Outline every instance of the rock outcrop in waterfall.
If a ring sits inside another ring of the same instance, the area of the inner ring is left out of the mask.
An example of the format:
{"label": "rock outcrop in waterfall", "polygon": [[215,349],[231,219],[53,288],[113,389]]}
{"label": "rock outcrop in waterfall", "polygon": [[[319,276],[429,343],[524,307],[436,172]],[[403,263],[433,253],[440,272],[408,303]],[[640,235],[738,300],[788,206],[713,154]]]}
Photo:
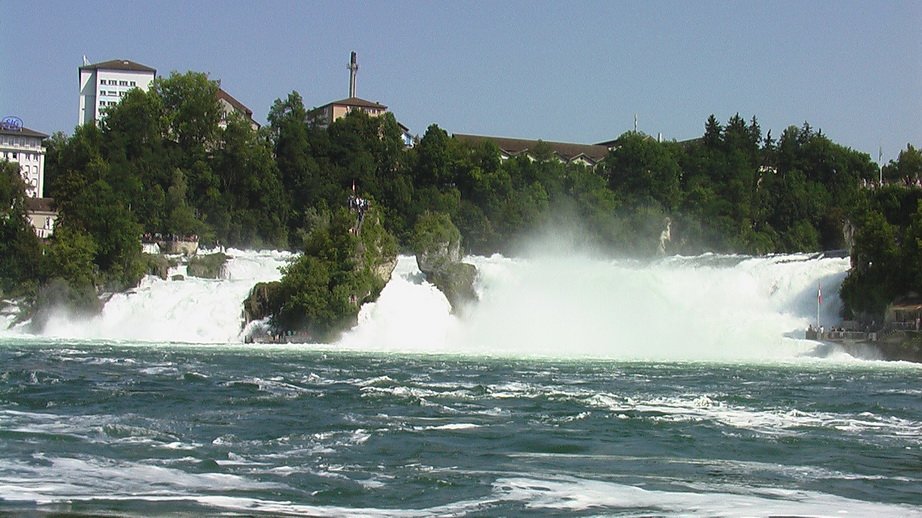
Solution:
{"label": "rock outcrop in waterfall", "polygon": [[283,277],[280,281],[256,284],[244,302],[244,315],[246,322],[268,319],[268,328],[259,336],[249,337],[255,340],[272,337],[277,340],[291,339],[299,341],[328,342],[335,341],[342,332],[354,326],[361,305],[375,300],[389,280],[397,261],[397,240],[383,227],[379,210],[368,202],[354,206],[350,199],[349,208],[326,214],[309,234],[303,255],[283,269]]}
{"label": "rock outcrop in waterfall", "polygon": [[419,270],[424,273],[428,281],[435,285],[446,297],[456,313],[462,312],[465,306],[477,300],[477,296],[473,286],[477,273],[476,266],[462,262],[461,234],[446,213],[427,213],[419,218],[414,230],[413,244]]}

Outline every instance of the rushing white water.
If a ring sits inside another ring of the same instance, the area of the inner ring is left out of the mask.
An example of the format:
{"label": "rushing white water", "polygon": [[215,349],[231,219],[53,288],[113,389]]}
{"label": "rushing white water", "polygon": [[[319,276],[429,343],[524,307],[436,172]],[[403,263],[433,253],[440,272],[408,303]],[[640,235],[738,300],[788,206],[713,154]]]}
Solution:
{"label": "rushing white water", "polygon": [[[57,338],[124,340],[147,342],[226,343],[241,341],[242,302],[256,282],[278,280],[282,276],[278,268],[286,264],[292,254],[286,252],[266,251],[261,252],[230,249],[225,252],[228,256],[223,279],[205,279],[187,276],[184,265],[171,269],[168,281],[154,276],[146,276],[137,288],[128,292],[116,294],[109,299],[100,315],[90,319],[74,319],[63,313],[52,316],[43,330],[45,336]],[[172,280],[173,275],[182,275],[184,280]],[[17,330],[22,333],[28,326],[22,325]]]}
{"label": "rushing white water", "polygon": [[[359,350],[631,359],[741,359],[790,358],[810,351],[816,344],[800,340],[805,327],[816,320],[818,287],[822,288],[821,324],[836,325],[841,306],[837,293],[848,266],[848,259],[790,255],[754,258],[739,256],[668,257],[651,263],[571,257],[510,259],[498,256],[467,258],[478,267],[477,289],[481,300],[458,317],[452,314],[446,298],[422,277],[412,257],[401,257],[393,276],[377,301],[362,307],[358,325],[332,347]],[[89,320],[71,320],[62,315],[51,319],[43,332],[50,337],[158,342],[226,343],[241,342],[241,303],[255,282],[279,279],[279,268],[292,256],[275,252],[230,251],[225,280],[190,279],[177,281],[146,277],[138,289],[111,297],[101,315]]]}
{"label": "rushing white water", "polygon": [[841,306],[837,293],[848,266],[848,259],[816,259],[804,254],[756,258],[706,255],[692,258],[674,257],[651,263],[601,260],[578,257],[514,260],[497,256],[468,258],[478,266],[478,289],[481,300],[459,318],[449,315],[447,301],[435,288],[421,280],[412,258],[402,258],[394,277],[377,302],[363,308],[358,327],[344,337],[340,346],[420,352],[466,352],[482,354],[633,359],[743,359],[786,358],[811,351],[816,344],[800,340],[804,329],[816,319],[818,287],[825,293],[819,316],[824,325],[836,324]]}

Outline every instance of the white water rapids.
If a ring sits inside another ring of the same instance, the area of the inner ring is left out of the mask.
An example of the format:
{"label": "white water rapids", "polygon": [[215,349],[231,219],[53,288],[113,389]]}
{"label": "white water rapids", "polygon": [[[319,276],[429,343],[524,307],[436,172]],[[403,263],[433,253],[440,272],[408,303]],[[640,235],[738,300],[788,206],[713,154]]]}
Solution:
{"label": "white water rapids", "polygon": [[[671,257],[650,263],[570,257],[510,259],[499,256],[467,258],[478,267],[477,289],[481,300],[459,317],[452,315],[446,298],[419,273],[413,257],[403,257],[377,302],[363,306],[357,326],[332,347],[356,350],[628,359],[749,359],[793,357],[809,351],[816,344],[800,340],[805,327],[816,320],[818,287],[822,289],[821,323],[828,327],[838,323],[841,306],[837,293],[848,266],[848,258],[816,258],[805,255],[757,257],[705,255],[697,257]],[[87,320],[71,320],[63,316],[52,317],[44,331],[44,337],[149,342],[242,343],[242,301],[256,282],[280,279],[279,269],[291,256],[285,253],[230,250],[225,280],[145,278],[137,289],[111,297],[100,316]],[[22,325],[1,332],[6,335],[26,333]]]}

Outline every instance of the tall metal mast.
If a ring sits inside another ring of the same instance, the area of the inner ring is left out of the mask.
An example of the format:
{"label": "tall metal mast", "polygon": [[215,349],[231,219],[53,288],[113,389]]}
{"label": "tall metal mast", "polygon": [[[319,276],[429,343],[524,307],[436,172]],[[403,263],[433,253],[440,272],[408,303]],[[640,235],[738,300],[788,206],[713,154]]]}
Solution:
{"label": "tall metal mast", "polygon": [[350,80],[349,97],[351,98],[356,96],[356,73],[358,69],[357,60],[355,51],[351,51],[351,59],[350,63],[347,67],[350,71]]}

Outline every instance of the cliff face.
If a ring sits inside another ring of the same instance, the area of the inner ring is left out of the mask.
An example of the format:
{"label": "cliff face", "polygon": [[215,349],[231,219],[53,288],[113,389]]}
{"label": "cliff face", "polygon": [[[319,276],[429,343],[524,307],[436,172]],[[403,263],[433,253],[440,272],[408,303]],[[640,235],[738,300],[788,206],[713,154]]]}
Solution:
{"label": "cliff face", "polygon": [[478,300],[478,298],[473,286],[477,273],[476,266],[461,262],[455,262],[442,269],[431,271],[424,271],[428,280],[443,292],[451,305],[454,312],[461,313],[467,305]]}
{"label": "cliff face", "polygon": [[202,278],[217,279],[223,277],[227,256],[223,253],[218,253],[203,255],[195,255],[188,260],[187,267],[187,272],[189,276]]}
{"label": "cliff face", "polygon": [[281,285],[280,281],[274,281],[270,282],[261,282],[256,284],[251,290],[248,296],[243,302],[243,313],[245,324],[252,322],[269,318],[272,314],[278,290]]}
{"label": "cliff face", "polygon": [[427,214],[420,218],[414,232],[414,247],[419,268],[426,276],[427,280],[435,285],[445,295],[455,312],[461,312],[465,306],[477,300],[477,296],[473,286],[477,273],[476,266],[462,262],[461,234],[446,214]]}
{"label": "cliff face", "polygon": [[917,331],[898,331],[892,333],[874,345],[881,355],[882,359],[896,361],[907,361],[911,362],[922,363],[922,335]]}

